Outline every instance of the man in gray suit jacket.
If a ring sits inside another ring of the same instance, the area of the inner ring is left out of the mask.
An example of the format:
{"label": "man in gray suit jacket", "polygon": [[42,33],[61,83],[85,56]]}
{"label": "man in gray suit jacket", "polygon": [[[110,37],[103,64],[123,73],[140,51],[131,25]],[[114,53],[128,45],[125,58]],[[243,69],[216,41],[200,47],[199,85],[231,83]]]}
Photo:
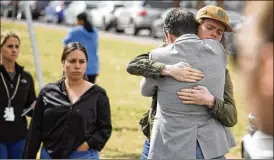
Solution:
{"label": "man in gray suit jacket", "polygon": [[156,49],[150,52],[150,59],[170,65],[180,62],[185,62],[190,64],[195,68],[203,72],[205,76],[202,80],[195,83],[185,83],[179,82],[170,77],[166,77],[156,80],[145,78],[141,81],[141,92],[143,96],[151,96],[158,91],[158,98],[157,111],[153,125],[150,150],[148,158],[155,159],[196,159],[197,142],[201,147],[205,159],[222,156],[230,150],[228,149],[236,145],[231,135],[228,133],[228,129],[210,115],[207,107],[199,105],[192,105],[182,104],[176,94],[179,88],[192,88],[199,85],[205,86],[209,91],[219,99],[223,100],[225,77],[225,70],[227,62],[224,48],[222,46],[219,41],[208,39],[204,40],[200,40],[196,34],[196,23],[193,13],[178,8],[170,11],[165,20],[164,29],[169,45],[166,47]]}

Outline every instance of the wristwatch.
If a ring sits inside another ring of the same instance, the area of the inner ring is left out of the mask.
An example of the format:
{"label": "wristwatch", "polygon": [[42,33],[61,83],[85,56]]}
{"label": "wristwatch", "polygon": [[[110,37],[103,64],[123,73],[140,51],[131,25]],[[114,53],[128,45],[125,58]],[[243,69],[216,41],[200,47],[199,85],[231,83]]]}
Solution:
{"label": "wristwatch", "polygon": [[257,118],[255,114],[254,113],[250,113],[248,116],[249,122],[248,128],[248,132],[252,137],[253,135],[257,130],[257,128],[254,123],[254,122]]}

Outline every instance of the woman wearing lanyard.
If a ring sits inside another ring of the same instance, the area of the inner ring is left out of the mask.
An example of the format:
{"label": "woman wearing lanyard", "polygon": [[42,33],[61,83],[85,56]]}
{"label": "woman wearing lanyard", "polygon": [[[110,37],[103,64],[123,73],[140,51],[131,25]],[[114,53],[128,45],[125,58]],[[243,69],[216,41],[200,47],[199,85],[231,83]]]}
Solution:
{"label": "woman wearing lanyard", "polygon": [[35,159],[41,143],[42,141],[43,145],[41,156],[41,159],[59,158],[66,159],[70,158],[73,159],[84,158],[95,159],[99,159],[98,151],[101,151],[110,137],[112,129],[110,111],[109,99],[104,89],[83,79],[86,70],[88,58],[86,49],[81,44],[76,42],[73,42],[66,45],[63,51],[61,61],[63,65],[64,73],[64,78],[56,82],[50,83],[43,88],[39,94],[31,123],[29,135],[28,135],[23,157],[27,159]]}
{"label": "woman wearing lanyard", "polygon": [[[25,142],[25,138],[27,133],[27,121],[25,116],[21,116],[24,109],[29,108],[36,98],[33,79],[31,75],[27,72],[23,70],[23,67],[17,64],[16,61],[19,53],[20,41],[19,36],[15,33],[11,31],[1,33],[0,69],[0,126],[1,130],[0,135],[0,159],[17,159],[21,158]],[[27,115],[31,116],[32,112]]]}

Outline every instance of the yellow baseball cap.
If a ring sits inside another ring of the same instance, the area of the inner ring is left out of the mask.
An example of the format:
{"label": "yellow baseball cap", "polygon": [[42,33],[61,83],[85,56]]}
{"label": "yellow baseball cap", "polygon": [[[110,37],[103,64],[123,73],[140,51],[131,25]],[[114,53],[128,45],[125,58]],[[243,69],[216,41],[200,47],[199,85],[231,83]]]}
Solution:
{"label": "yellow baseball cap", "polygon": [[205,18],[214,19],[219,21],[225,25],[225,31],[228,32],[233,32],[233,28],[230,26],[229,22],[229,18],[225,10],[217,6],[211,5],[207,5],[199,10],[196,15],[196,19],[197,21],[203,18]]}

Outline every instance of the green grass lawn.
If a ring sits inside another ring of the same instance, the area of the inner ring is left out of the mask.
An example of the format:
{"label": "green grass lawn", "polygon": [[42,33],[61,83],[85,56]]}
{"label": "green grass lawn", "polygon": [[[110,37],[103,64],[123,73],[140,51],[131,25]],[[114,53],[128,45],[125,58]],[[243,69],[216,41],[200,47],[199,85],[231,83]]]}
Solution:
{"label": "green grass lawn", "polygon": [[[100,67],[100,74],[97,80],[97,84],[106,89],[108,95],[110,100],[112,117],[113,129],[112,135],[105,147],[100,153],[101,158],[127,158],[136,159],[140,156],[145,137],[140,130],[138,122],[142,115],[150,106],[151,99],[140,96],[139,83],[142,77],[132,76],[126,72],[126,66],[130,60],[139,54],[144,53],[158,46],[155,45],[144,44],[142,45],[131,42],[108,38],[104,37],[100,37],[99,47]],[[66,31],[59,29],[49,29],[45,27],[35,27],[36,38],[38,47],[43,76],[45,84],[57,80],[61,77],[62,67],[60,60],[62,51],[62,39],[66,36]],[[228,67],[229,68],[234,85],[234,94],[236,101],[238,112],[238,124],[231,129],[236,138],[238,146],[232,149],[231,152],[226,155],[227,158],[240,158],[240,141],[242,136],[246,133],[247,115],[244,107],[244,100],[241,93],[242,89],[234,67],[230,63]],[[25,70],[31,72],[35,80],[36,89],[38,93],[38,84],[33,56],[27,26],[1,20],[1,31],[8,29],[19,33],[21,40],[21,49],[18,61],[21,65],[25,66]]]}

